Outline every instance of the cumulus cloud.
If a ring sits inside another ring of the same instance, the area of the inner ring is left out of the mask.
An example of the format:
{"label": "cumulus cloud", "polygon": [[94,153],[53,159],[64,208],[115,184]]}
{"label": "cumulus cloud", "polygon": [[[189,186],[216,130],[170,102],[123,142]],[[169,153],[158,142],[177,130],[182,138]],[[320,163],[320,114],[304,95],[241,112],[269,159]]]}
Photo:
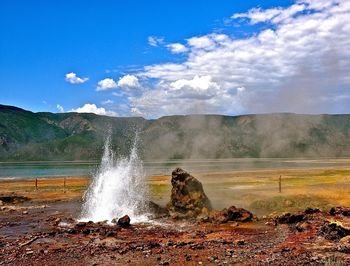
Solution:
{"label": "cumulus cloud", "polygon": [[184,45],[180,43],[172,43],[165,46],[172,52],[170,53],[177,54],[184,53],[188,51],[188,48]]}
{"label": "cumulus cloud", "polygon": [[143,116],[156,117],[163,115],[205,112],[230,114],[260,112],[332,113],[337,112],[350,112],[350,106],[347,102],[350,95],[350,2],[342,0],[299,0],[290,6],[265,9],[251,9],[245,13],[235,14],[231,17],[238,23],[249,24],[264,23],[264,27],[256,27],[257,31],[247,37],[241,38],[232,35],[212,33],[187,39],[187,57],[181,63],[164,63],[145,66],[143,70],[134,74],[142,80],[141,85],[144,89],[141,95],[131,96],[128,99],[133,112]]}
{"label": "cumulus cloud", "polygon": [[84,83],[90,79],[86,77],[85,78],[81,78],[76,75],[76,73],[72,72],[65,75],[65,80],[70,83],[73,84],[80,84]]}
{"label": "cumulus cloud", "polygon": [[148,39],[148,44],[151,46],[156,47],[164,43],[164,38],[162,37],[153,36],[149,36]]}
{"label": "cumulus cloud", "polygon": [[140,85],[139,81],[137,77],[133,75],[126,75],[122,77],[121,77],[118,82],[117,85],[123,89],[127,90],[139,88],[140,86]]}
{"label": "cumulus cloud", "polygon": [[81,107],[75,108],[77,109],[72,109],[71,112],[84,113],[93,113],[98,115],[113,116],[118,116],[118,114],[116,112],[107,110],[106,109],[102,107],[98,107],[94,104],[86,103]]}
{"label": "cumulus cloud", "polygon": [[63,105],[62,107],[60,104],[57,104],[56,106],[59,111],[59,112],[63,113],[64,111]]}
{"label": "cumulus cloud", "polygon": [[104,91],[113,89],[117,88],[117,84],[113,79],[109,78],[106,78],[98,82],[96,90],[99,91]]}
{"label": "cumulus cloud", "polygon": [[194,47],[192,48],[203,49],[211,49],[215,48],[215,43],[213,39],[209,36],[202,36],[200,37],[193,37],[189,39],[188,40],[188,45]]}

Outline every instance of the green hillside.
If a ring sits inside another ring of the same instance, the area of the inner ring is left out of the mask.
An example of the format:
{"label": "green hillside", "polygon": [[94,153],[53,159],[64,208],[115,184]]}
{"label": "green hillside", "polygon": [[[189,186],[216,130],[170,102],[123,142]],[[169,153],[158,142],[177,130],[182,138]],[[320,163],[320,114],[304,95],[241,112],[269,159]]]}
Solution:
{"label": "green hillside", "polygon": [[111,132],[112,142],[115,150],[120,156],[128,153],[136,131],[139,132],[142,158],[150,159],[215,158],[248,157],[344,157],[350,156],[350,115],[315,115],[275,114],[232,116],[207,115],[173,116],[164,117],[154,120],[146,120],[142,118],[128,118],[100,116],[94,114],[70,113],[57,114],[49,113],[35,113],[11,106],[0,105],[0,160],[84,160],[99,159],[101,155],[105,138]]}

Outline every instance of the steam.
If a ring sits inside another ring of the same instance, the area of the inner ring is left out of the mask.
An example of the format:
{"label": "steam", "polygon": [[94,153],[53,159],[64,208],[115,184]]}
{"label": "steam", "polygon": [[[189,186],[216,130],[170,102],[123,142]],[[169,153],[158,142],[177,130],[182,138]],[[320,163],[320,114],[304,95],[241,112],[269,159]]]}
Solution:
{"label": "steam", "polygon": [[144,205],[146,194],[146,188],[144,182],[145,175],[142,162],[139,157],[137,151],[137,136],[129,156],[116,159],[111,148],[111,136],[109,136],[105,142],[104,151],[100,166],[97,172],[93,177],[93,180],[88,189],[82,209],[82,220],[91,221],[95,222],[108,220],[109,222],[114,218],[119,218],[128,214],[133,222],[142,222],[147,221]]}
{"label": "steam", "polygon": [[[274,114],[248,115],[233,117],[210,115],[198,115],[163,117],[157,120],[151,121],[151,125],[142,132],[143,146],[143,155],[147,160],[202,159],[237,158],[243,157],[258,158],[276,158],[291,157],[295,158],[316,157],[327,157],[348,156],[349,150],[347,130],[337,130],[347,126],[346,117],[330,117],[326,115],[306,115],[282,113]],[[339,125],[334,125],[336,120]]]}

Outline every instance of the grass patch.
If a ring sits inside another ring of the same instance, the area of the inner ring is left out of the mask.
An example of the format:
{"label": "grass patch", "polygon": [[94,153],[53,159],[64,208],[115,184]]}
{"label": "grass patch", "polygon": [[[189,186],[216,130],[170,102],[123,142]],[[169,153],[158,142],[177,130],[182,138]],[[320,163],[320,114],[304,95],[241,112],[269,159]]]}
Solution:
{"label": "grass patch", "polygon": [[251,209],[269,212],[291,212],[300,211],[304,210],[309,207],[324,209],[329,208],[330,204],[325,198],[320,197],[316,196],[302,195],[297,195],[293,196],[276,196],[269,199],[263,200],[257,200],[251,203],[250,206]]}
{"label": "grass patch", "polygon": [[161,196],[162,196],[170,191],[171,189],[170,185],[166,184],[150,184],[149,186],[149,190],[152,195]]}

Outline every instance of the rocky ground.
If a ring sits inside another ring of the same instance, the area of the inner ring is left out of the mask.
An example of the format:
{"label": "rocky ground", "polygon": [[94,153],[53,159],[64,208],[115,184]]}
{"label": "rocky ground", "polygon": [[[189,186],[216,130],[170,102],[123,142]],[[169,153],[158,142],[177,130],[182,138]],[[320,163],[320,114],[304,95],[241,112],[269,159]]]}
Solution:
{"label": "rocky ground", "polygon": [[148,208],[153,210],[155,218],[148,223],[136,224],[126,216],[118,219],[109,224],[105,222],[80,222],[75,219],[79,216],[81,202],[76,200],[51,202],[45,204],[36,200],[14,194],[0,195],[0,265],[350,265],[350,208],[342,207],[321,210],[309,208],[302,212],[270,215],[259,219],[250,212],[233,206],[222,210],[214,210],[199,181],[181,169],[175,169],[172,174],[172,191],[170,201],[165,209],[151,202]]}
{"label": "rocky ground", "polygon": [[148,224],[131,224],[130,226],[110,225],[103,223],[80,223],[74,220],[74,209],[78,212],[79,202],[74,203],[56,203],[48,205],[26,206],[20,205],[5,205],[1,207],[0,218],[0,265],[166,265],[233,265],[237,264],[256,265],[348,265],[350,261],[350,230],[346,226],[350,223],[349,210],[342,208],[334,209],[330,212],[325,212],[309,209],[302,213],[272,218],[266,218],[246,223],[228,222],[219,224],[213,223],[175,221],[169,218],[163,218]]}

